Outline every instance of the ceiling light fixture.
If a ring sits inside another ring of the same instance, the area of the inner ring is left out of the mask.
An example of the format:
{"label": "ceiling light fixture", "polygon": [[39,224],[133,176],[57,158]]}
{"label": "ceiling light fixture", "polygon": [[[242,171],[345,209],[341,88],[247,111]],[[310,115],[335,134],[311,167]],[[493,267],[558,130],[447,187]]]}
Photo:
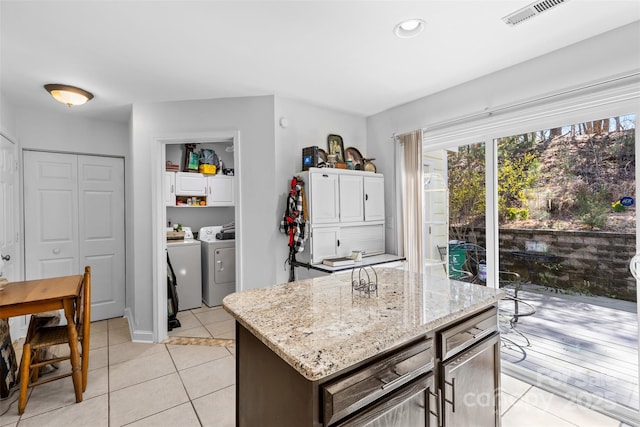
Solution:
{"label": "ceiling light fixture", "polygon": [[80,88],[78,88],[73,86],[57,84],[47,84],[43,86],[52,96],[56,100],[70,107],[78,105],[82,105],[93,98],[93,94]]}
{"label": "ceiling light fixture", "polygon": [[424,29],[425,25],[425,21],[417,18],[411,18],[413,19],[408,19],[401,22],[394,28],[395,35],[401,38],[412,38],[418,36]]}

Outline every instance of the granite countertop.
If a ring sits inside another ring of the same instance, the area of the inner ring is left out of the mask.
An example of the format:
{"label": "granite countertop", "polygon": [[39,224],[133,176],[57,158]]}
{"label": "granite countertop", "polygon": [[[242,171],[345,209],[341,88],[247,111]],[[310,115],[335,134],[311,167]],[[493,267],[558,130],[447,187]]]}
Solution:
{"label": "granite countertop", "polygon": [[318,380],[351,366],[496,302],[503,296],[503,292],[492,288],[450,280],[443,276],[441,266],[432,274],[421,275],[397,269],[375,268],[378,278],[378,295],[368,295],[351,290],[351,272],[293,282],[266,288],[253,289],[228,295],[223,301],[223,306],[235,319],[308,380]]}

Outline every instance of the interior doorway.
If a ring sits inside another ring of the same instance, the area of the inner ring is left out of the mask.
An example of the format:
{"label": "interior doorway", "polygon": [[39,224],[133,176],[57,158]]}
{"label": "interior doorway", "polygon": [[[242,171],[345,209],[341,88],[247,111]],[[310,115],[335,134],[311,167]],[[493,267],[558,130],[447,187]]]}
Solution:
{"label": "interior doorway", "polygon": [[[167,152],[180,145],[189,144],[215,144],[227,148],[231,146],[233,163],[226,162],[224,167],[233,169],[233,195],[234,205],[231,211],[224,214],[225,221],[232,218],[236,228],[235,251],[235,266],[236,290],[242,290],[242,274],[241,203],[240,199],[241,187],[241,180],[240,143],[238,131],[221,131],[193,134],[186,134],[178,136],[162,137],[156,139],[157,145],[157,182],[160,183],[156,199],[157,215],[155,219],[156,240],[158,244],[154,256],[154,267],[155,275],[154,298],[156,309],[154,313],[154,341],[159,342],[166,339],[168,330],[167,267],[167,226],[169,218],[174,224],[174,218],[169,217],[167,213],[167,194],[169,190],[165,175],[167,163]],[[194,212],[202,209],[206,211],[209,207],[202,207],[187,212]],[[186,211],[188,208],[175,207]],[[212,225],[206,220],[203,224]]]}

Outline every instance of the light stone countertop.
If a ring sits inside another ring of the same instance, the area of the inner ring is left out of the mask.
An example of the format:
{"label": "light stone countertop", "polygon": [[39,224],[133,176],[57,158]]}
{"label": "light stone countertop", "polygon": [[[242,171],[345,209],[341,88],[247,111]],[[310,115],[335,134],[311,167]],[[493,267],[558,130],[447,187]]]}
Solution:
{"label": "light stone countertop", "polygon": [[321,379],[406,342],[494,303],[504,295],[502,291],[487,287],[446,279],[441,265],[432,272],[421,275],[397,269],[375,268],[378,278],[378,296],[368,296],[352,290],[350,272],[235,293],[224,298],[223,306],[234,318],[280,357],[307,379],[313,381]]}

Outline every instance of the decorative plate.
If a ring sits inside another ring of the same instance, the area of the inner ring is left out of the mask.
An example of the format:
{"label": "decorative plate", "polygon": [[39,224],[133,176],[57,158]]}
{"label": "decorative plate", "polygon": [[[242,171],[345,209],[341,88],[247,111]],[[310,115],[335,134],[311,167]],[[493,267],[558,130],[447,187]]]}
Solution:
{"label": "decorative plate", "polygon": [[376,159],[374,158],[370,158],[372,159],[363,159],[364,163],[364,169],[365,171],[374,172],[374,174],[377,170],[375,164],[371,161]]}
{"label": "decorative plate", "polygon": [[345,162],[349,160],[353,161],[354,169],[357,170],[363,170],[363,158],[359,150],[353,147],[348,147],[345,151]]}

